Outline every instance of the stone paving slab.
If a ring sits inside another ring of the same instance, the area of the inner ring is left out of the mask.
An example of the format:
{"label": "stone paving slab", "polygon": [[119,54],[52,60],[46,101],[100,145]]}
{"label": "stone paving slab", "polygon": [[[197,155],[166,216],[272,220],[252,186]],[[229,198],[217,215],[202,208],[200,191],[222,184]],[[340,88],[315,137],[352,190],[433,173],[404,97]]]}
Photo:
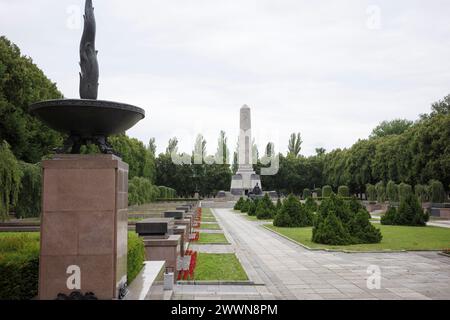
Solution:
{"label": "stone paving slab", "polygon": [[[256,278],[266,285],[268,290],[273,293],[275,298],[286,299],[307,299],[320,297],[324,299],[434,299],[450,298],[450,259],[439,255],[435,252],[366,253],[349,253],[317,251],[309,251],[261,227],[259,223],[250,221],[228,209],[214,209],[213,211],[227,236],[233,244],[237,254],[250,277],[254,282]],[[367,288],[367,268],[372,265],[380,266],[381,272],[381,290],[371,290]],[[295,288],[292,286],[304,286]]]}
{"label": "stone paving slab", "polygon": [[[450,299],[450,259],[432,252],[366,253],[350,253],[318,251],[310,251],[260,226],[268,222],[251,221],[229,209],[213,209],[212,212],[232,245],[191,245],[192,250],[209,253],[231,253],[235,252],[250,279],[257,285],[253,286],[200,285],[194,286],[176,286],[174,299],[211,299],[218,300],[225,299],[248,300],[286,299],[319,300],[325,299],[336,300],[344,299],[367,300],[379,300]],[[374,265],[381,268],[381,288],[372,290],[367,287],[368,267]]]}
{"label": "stone paving slab", "polygon": [[196,229],[195,231],[202,233],[215,234],[222,234],[225,233],[221,230],[217,230],[203,229],[202,229]]}
{"label": "stone paving slab", "polygon": [[234,247],[231,245],[209,245],[205,244],[207,245],[190,245],[190,249],[201,253],[212,253],[216,254],[225,253],[234,253],[235,251]]}
{"label": "stone paving slab", "polygon": [[223,285],[175,285],[174,291],[176,292],[173,298],[175,300],[256,300],[273,299],[273,295],[268,290],[263,287],[253,286]]}

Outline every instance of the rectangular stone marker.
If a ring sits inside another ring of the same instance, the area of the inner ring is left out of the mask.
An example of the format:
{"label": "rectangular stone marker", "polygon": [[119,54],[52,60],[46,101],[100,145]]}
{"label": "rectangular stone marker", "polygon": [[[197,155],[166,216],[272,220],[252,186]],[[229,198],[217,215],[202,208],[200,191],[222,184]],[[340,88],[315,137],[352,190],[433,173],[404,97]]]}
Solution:
{"label": "rectangular stone marker", "polygon": [[177,210],[173,210],[175,211],[165,211],[164,213],[164,217],[167,218],[174,218],[176,220],[180,220],[184,219],[185,211]]}
{"label": "rectangular stone marker", "polygon": [[43,202],[41,222],[41,241],[39,279],[39,300],[53,300],[61,293],[67,295],[76,290],[86,293],[93,292],[97,298],[106,300],[119,298],[119,291],[127,281],[127,241],[128,175],[128,165],[115,155],[55,155],[52,160],[43,160]]}
{"label": "rectangular stone marker", "polygon": [[160,236],[169,235],[173,234],[174,224],[174,220],[171,218],[151,218],[140,221],[136,223],[136,232],[141,236]]}
{"label": "rectangular stone marker", "polygon": [[186,212],[190,211],[191,207],[189,206],[180,206],[176,207],[177,212],[178,211],[182,211]]}
{"label": "rectangular stone marker", "polygon": [[186,243],[186,236],[188,233],[187,227],[179,225],[174,228],[173,232],[175,235],[179,235],[181,236],[180,245],[180,253],[181,257],[184,257],[185,250],[188,243],[187,241]]}

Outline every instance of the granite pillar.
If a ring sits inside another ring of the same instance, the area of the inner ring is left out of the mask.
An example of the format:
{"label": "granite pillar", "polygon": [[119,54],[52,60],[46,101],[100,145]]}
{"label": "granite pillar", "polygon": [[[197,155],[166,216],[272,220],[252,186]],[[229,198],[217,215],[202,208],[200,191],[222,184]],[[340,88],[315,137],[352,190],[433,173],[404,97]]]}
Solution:
{"label": "granite pillar", "polygon": [[39,299],[46,300],[55,299],[59,293],[69,294],[73,291],[93,292],[97,298],[106,300],[119,298],[120,293],[127,281],[127,218],[128,196],[128,165],[115,155],[55,155],[52,160],[43,161],[43,202],[41,224],[41,241],[39,283]]}

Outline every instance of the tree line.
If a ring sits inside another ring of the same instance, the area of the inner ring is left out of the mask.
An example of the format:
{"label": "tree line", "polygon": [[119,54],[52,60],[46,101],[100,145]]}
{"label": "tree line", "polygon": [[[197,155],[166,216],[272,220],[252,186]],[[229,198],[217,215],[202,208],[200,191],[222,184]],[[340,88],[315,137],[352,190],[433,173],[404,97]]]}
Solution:
{"label": "tree line", "polygon": [[[262,182],[266,190],[276,190],[286,194],[292,193],[299,194],[306,188],[313,190],[324,185],[330,185],[335,191],[341,186],[348,186],[352,194],[365,194],[367,185],[374,185],[381,182],[386,184],[390,181],[412,185],[427,185],[433,180],[440,180],[446,189],[450,189],[450,95],[432,105],[431,113],[422,115],[414,122],[403,120],[385,121],[375,128],[368,139],[360,139],[352,147],[344,149],[337,149],[327,153],[324,149],[316,149],[316,155],[309,157],[304,157],[298,152],[298,148],[292,152],[290,147],[287,155],[279,154],[280,169],[277,176],[262,176]],[[292,135],[290,145],[294,145]]]}
{"label": "tree line", "polygon": [[[432,105],[430,114],[421,115],[416,122],[398,119],[381,123],[367,139],[360,139],[350,148],[327,151],[318,147],[315,155],[307,157],[301,155],[302,138],[300,133],[293,133],[288,141],[288,153],[274,153],[275,145],[270,141],[261,155],[253,141],[255,171],[260,174],[271,161],[279,163],[278,174],[261,176],[264,190],[274,190],[282,194],[302,194],[306,188],[312,191],[327,185],[336,190],[341,186],[348,186],[350,194],[367,194],[367,186],[391,182],[427,186],[431,180],[440,180],[446,190],[450,189],[450,95]],[[64,98],[55,83],[51,82],[29,57],[22,56],[19,48],[4,37],[0,37],[0,216],[5,216],[11,206],[18,208],[21,216],[27,216],[40,210],[40,178],[40,161],[49,157],[53,150],[61,145],[65,137],[47,127],[28,113],[28,106],[37,101]],[[218,190],[229,190],[232,175],[238,170],[237,151],[230,152],[226,134],[223,130],[219,136],[215,155],[206,155],[207,142],[202,135],[198,135],[191,153],[178,152],[178,138],[171,138],[164,153],[156,155],[156,142],[153,137],[147,144],[123,134],[111,137],[110,141],[114,148],[130,166],[130,204],[137,204],[158,198],[176,196],[191,197],[197,193],[203,197],[214,196]],[[82,149],[86,153],[97,152],[95,145]],[[174,159],[183,160],[178,164]]]}

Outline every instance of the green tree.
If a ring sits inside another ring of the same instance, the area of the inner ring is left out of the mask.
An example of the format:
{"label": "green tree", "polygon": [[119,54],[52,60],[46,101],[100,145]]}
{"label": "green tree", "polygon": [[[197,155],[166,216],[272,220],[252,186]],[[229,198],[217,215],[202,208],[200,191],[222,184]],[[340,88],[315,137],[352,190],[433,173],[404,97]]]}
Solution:
{"label": "green tree", "polygon": [[398,187],[399,193],[399,200],[400,202],[411,194],[413,194],[413,191],[411,185],[404,183],[400,183]]}
{"label": "green tree", "polygon": [[301,147],[301,146],[303,142],[301,138],[301,134],[300,133],[294,134],[296,133],[292,133],[289,140],[288,149],[289,150],[288,154],[292,156],[297,157],[300,155]]}
{"label": "green tree", "polygon": [[129,179],[136,177],[143,177],[149,179],[153,183],[156,177],[155,169],[156,170],[154,157],[150,150],[140,141],[134,138],[131,138],[123,134],[111,137],[109,140],[115,151],[121,154],[123,161],[129,164]]}
{"label": "green tree", "polygon": [[377,201],[381,203],[384,203],[386,200],[386,188],[383,181],[379,181],[375,186],[377,197]]}
{"label": "green tree", "polygon": [[414,189],[415,193],[415,194],[418,198],[420,202],[425,202],[429,201],[429,187],[425,185],[417,184]]}
{"label": "green tree", "polygon": [[313,222],[313,217],[311,213],[306,210],[305,206],[302,205],[298,198],[291,194],[288,198],[284,201],[280,210],[275,217],[274,222],[274,226],[283,227],[303,227],[312,226]]}
{"label": "green tree", "polygon": [[398,187],[393,180],[389,181],[387,185],[386,190],[387,197],[390,202],[395,202],[399,201],[398,188]]}
{"label": "green tree", "polygon": [[275,154],[275,146],[273,142],[269,142],[266,147],[265,154],[266,157],[270,158],[274,156]]}
{"label": "green tree", "polygon": [[174,137],[169,140],[168,145],[166,149],[166,154],[170,154],[169,155],[178,153],[178,139],[175,137]]}
{"label": "green tree", "polygon": [[346,186],[339,186],[338,191],[338,195],[342,197],[348,197],[350,196],[350,192],[348,187]]}
{"label": "green tree", "polygon": [[276,213],[276,208],[272,201],[267,193],[266,193],[264,197],[258,202],[256,210],[256,215],[259,220],[268,219],[273,219]]}
{"label": "green tree", "polygon": [[22,172],[21,171],[18,163],[7,142],[3,141],[0,145],[0,219],[3,221],[8,218],[10,208],[15,206],[17,202],[20,189]]}
{"label": "green tree", "polygon": [[149,141],[148,148],[149,151],[152,155],[154,159],[156,156],[156,151],[157,149],[156,142],[155,138],[151,138]]}
{"label": "green tree", "polygon": [[240,197],[238,201],[236,203],[234,207],[234,210],[241,210],[242,207],[245,201],[243,197]]}
{"label": "green tree", "polygon": [[257,210],[259,202],[260,202],[259,199],[253,199],[255,200],[251,200],[249,205],[248,208],[247,214],[250,216],[256,216],[257,214]]}
{"label": "green tree", "polygon": [[326,154],[326,149],[324,148],[317,148],[315,149],[317,156],[321,157],[319,156],[322,156]]}
{"label": "green tree", "polygon": [[316,243],[326,244],[333,245],[346,245],[351,243],[351,239],[349,231],[345,228],[341,220],[338,219],[335,213],[332,211],[322,220],[324,221],[319,222],[317,226],[313,228],[313,232],[312,241]]}
{"label": "green tree", "polygon": [[385,137],[391,135],[399,135],[403,133],[407,130],[413,125],[413,121],[411,121],[404,119],[394,119],[396,120],[388,121],[384,121],[380,124],[372,131],[371,138],[376,138]]}
{"label": "green tree", "polygon": [[423,210],[419,202],[417,197],[411,192],[405,197],[400,200],[400,205],[398,209],[398,219],[396,222],[397,225],[422,226],[425,226],[429,218],[427,214]]}
{"label": "green tree", "polygon": [[309,188],[305,188],[303,191],[303,193],[302,198],[305,199],[306,199],[312,196],[311,191]]}
{"label": "green tree", "polygon": [[366,187],[367,199],[370,201],[376,201],[377,199],[377,195],[375,186],[371,184],[367,184]]}
{"label": "green tree", "polygon": [[30,105],[36,102],[53,99],[61,99],[62,95],[57,89],[55,83],[51,82],[37,66],[33,62],[30,58],[21,55],[20,49],[3,36],[0,39],[0,141],[4,140],[8,142],[12,151],[17,159],[31,163],[36,163],[40,161],[44,155],[50,154],[52,150],[62,144],[62,136],[58,133],[50,129],[37,119],[29,114],[28,109]]}
{"label": "green tree", "polygon": [[445,191],[442,182],[441,182],[437,180],[431,180],[429,184],[430,186],[430,190],[431,202],[436,203],[441,203],[445,202]]}
{"label": "green tree", "polygon": [[322,188],[322,197],[327,198],[329,198],[333,193],[332,187],[327,185]]}
{"label": "green tree", "polygon": [[30,164],[22,162],[19,162],[20,169],[22,173],[21,183],[20,190],[18,195],[18,199],[15,212],[17,218],[22,218],[39,217],[41,213],[41,205],[42,173],[42,169],[40,164]]}
{"label": "green tree", "polygon": [[354,199],[350,201],[345,201],[340,197],[333,195],[329,198],[324,199],[319,207],[313,230],[312,241],[317,243],[335,245],[342,245],[366,243],[377,243],[381,241],[382,237],[381,232],[370,223],[367,211],[363,209],[359,202]]}

